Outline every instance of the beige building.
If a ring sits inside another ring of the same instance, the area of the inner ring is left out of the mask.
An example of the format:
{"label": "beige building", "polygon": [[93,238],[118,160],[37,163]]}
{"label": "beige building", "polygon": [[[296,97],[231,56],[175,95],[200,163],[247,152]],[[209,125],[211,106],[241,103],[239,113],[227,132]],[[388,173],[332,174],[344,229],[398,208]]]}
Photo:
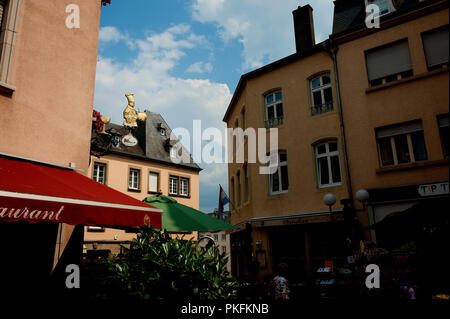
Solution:
{"label": "beige building", "polygon": [[[229,163],[229,193],[235,208],[231,212],[231,223],[239,228],[231,235],[233,274],[239,277],[246,272],[262,275],[271,274],[275,265],[280,262],[288,262],[292,281],[304,282],[325,263],[339,266],[346,263],[344,256],[353,254],[346,244],[352,239],[371,240],[388,249],[400,248],[392,245],[402,232],[377,232],[376,224],[388,216],[400,212],[420,213],[424,221],[437,218],[429,232],[447,235],[444,210],[448,203],[448,101],[448,1],[369,1],[381,8],[381,28],[367,28],[365,21],[365,7],[369,2],[337,0],[335,4],[333,33],[327,41],[315,45],[312,27],[311,9],[308,5],[294,11],[297,53],[242,76],[224,118],[229,128],[279,128],[279,167],[276,173],[268,176],[259,174],[259,163]],[[337,203],[329,214],[322,198],[327,193],[333,194]],[[427,243],[426,251],[435,251],[443,245],[434,240]],[[442,263],[436,255],[431,253],[429,265]]]}
{"label": "beige building", "polygon": [[[380,28],[367,29],[362,18],[355,15],[359,8],[363,8],[363,1],[353,4],[343,1],[336,1],[333,39],[338,47],[337,58],[349,161],[353,189],[366,189],[369,193],[369,203],[367,212],[358,202],[361,220],[364,226],[378,222],[391,213],[408,209],[422,200],[448,195],[449,172],[448,167],[449,145],[448,139],[449,75],[448,71],[449,59],[449,22],[448,1],[406,1],[402,3],[387,1],[390,5],[383,9]],[[431,188],[423,192],[418,189],[427,185]],[[372,230],[371,239],[377,241],[376,233]]]}
{"label": "beige building", "polygon": [[[245,163],[229,163],[229,192],[231,201],[230,222],[238,227],[231,235],[233,275],[240,277],[249,272],[263,276],[270,275],[278,263],[287,262],[291,270],[290,276],[294,282],[305,282],[317,267],[322,267],[326,258],[337,259],[345,254],[339,248],[345,246],[345,235],[342,220],[342,206],[339,202],[332,207],[332,216],[323,201],[324,194],[333,193],[340,199],[349,198],[345,153],[342,139],[334,69],[332,59],[326,49],[329,42],[315,43],[311,6],[297,8],[294,13],[297,53],[256,70],[242,76],[224,118],[229,128],[278,128],[279,168],[275,174],[263,175],[259,173],[260,164],[248,163],[248,150],[245,155]],[[249,139],[245,139],[246,150]]]}
{"label": "beige building", "polygon": [[[99,157],[92,155],[89,169],[89,176],[95,180],[141,201],[145,198],[160,193],[172,197],[182,204],[199,210],[199,173],[202,169],[192,161],[185,163],[175,164],[171,157],[175,156],[174,149],[169,141],[171,130],[160,114],[146,111],[147,117],[144,122],[140,122],[134,133],[138,143],[134,145],[129,145],[124,138],[130,133],[124,126],[113,124],[106,124],[106,130],[110,135],[95,134],[95,139],[92,145],[92,149]],[[85,236],[84,252],[89,256],[106,256],[120,253],[120,245],[128,242],[136,237],[136,233],[124,230],[101,227],[86,227]],[[182,232],[173,234],[187,239],[192,238],[197,238],[197,233]],[[107,148],[111,142],[111,149]]]}

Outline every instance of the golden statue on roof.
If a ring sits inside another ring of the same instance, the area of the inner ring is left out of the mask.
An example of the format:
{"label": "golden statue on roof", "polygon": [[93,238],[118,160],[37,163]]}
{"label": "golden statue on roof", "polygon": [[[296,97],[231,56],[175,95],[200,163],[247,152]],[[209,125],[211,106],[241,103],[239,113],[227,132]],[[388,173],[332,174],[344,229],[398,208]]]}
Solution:
{"label": "golden statue on roof", "polygon": [[123,113],[124,118],[125,120],[123,123],[124,126],[130,128],[135,128],[138,126],[137,121],[145,121],[147,118],[147,114],[144,112],[139,112],[134,109],[135,105],[134,94],[132,93],[127,93],[125,95],[128,101],[128,104]]}

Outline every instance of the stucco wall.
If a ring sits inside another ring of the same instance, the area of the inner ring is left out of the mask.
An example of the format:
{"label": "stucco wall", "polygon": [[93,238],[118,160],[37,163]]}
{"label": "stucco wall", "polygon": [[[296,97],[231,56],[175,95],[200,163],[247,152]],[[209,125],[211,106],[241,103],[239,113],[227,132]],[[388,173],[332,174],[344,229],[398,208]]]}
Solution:
{"label": "stucco wall", "polygon": [[[247,127],[264,128],[265,112],[264,95],[272,89],[281,89],[283,94],[284,124],[278,127],[279,141],[279,149],[287,151],[288,162],[289,188],[288,193],[280,195],[269,195],[269,185],[268,176],[259,174],[260,164],[249,164],[249,201],[231,212],[231,223],[236,224],[249,218],[287,214],[325,211],[329,208],[322,201],[324,194],[332,192],[336,195],[338,202],[333,208],[340,207],[339,200],[348,197],[343,153],[339,122],[333,66],[331,58],[324,52],[320,52],[313,55],[262,75],[256,78],[248,80],[230,114],[228,127],[234,127],[237,118],[241,123],[240,113],[245,106],[246,121]],[[327,139],[337,139],[340,154],[342,185],[335,187],[319,188],[317,183],[316,164],[313,144]],[[334,111],[312,116],[311,109],[310,79],[322,72],[330,73],[332,80],[334,104]],[[229,167],[229,186],[232,176],[236,180],[237,170],[242,168],[243,164],[231,163]],[[241,177],[243,186],[243,174],[241,170]]]}
{"label": "stucco wall", "polygon": [[0,128],[0,152],[23,156],[68,166],[71,161],[87,173],[89,157],[90,135],[97,55],[97,48],[101,7],[100,0],[80,0],[76,2],[80,7],[81,29],[67,29],[65,22],[68,15],[65,10],[69,2],[42,0],[36,1],[23,0],[21,6],[10,83],[17,88],[12,94],[0,93],[0,111],[3,119]]}
{"label": "stucco wall", "polygon": [[[447,180],[449,179],[448,162],[445,162],[438,129],[437,116],[448,112],[449,98],[449,74],[447,69],[440,73],[434,74],[428,72],[422,42],[421,33],[449,23],[449,14],[447,9],[370,35],[341,45],[338,54],[342,99],[351,174],[355,190],[362,188],[380,188]],[[422,119],[428,158],[423,167],[381,173],[376,170],[380,168],[375,132],[375,128],[409,121]],[[376,91],[366,92],[369,87],[364,51],[407,38],[408,38],[411,60],[416,79],[402,84],[384,88]],[[435,163],[441,161],[440,165],[427,166],[427,164]],[[430,75],[421,79],[420,75]]]}

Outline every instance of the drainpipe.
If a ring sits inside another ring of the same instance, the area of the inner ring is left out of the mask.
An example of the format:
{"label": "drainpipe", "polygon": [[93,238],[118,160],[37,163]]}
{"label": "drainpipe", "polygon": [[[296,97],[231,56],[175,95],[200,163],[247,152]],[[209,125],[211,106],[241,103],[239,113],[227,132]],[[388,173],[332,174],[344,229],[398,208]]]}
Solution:
{"label": "drainpipe", "polygon": [[338,47],[331,38],[323,44],[325,51],[329,54],[333,61],[335,77],[335,82],[337,94],[337,99],[339,114],[340,125],[342,142],[343,146],[345,167],[346,171],[348,188],[349,196],[352,206],[355,207],[354,204],[353,192],[352,183],[350,172],[349,165],[345,132],[344,120],[342,106],[339,79],[339,75],[337,61],[337,55]]}

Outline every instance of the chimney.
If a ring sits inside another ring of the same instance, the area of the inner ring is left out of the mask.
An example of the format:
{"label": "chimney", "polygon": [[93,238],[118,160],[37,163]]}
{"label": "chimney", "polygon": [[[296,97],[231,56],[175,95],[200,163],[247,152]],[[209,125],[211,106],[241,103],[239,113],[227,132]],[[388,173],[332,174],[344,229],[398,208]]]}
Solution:
{"label": "chimney", "polygon": [[296,49],[297,53],[298,53],[315,45],[314,25],[312,8],[309,4],[305,6],[300,6],[295,10],[293,12],[294,26],[296,45]]}

